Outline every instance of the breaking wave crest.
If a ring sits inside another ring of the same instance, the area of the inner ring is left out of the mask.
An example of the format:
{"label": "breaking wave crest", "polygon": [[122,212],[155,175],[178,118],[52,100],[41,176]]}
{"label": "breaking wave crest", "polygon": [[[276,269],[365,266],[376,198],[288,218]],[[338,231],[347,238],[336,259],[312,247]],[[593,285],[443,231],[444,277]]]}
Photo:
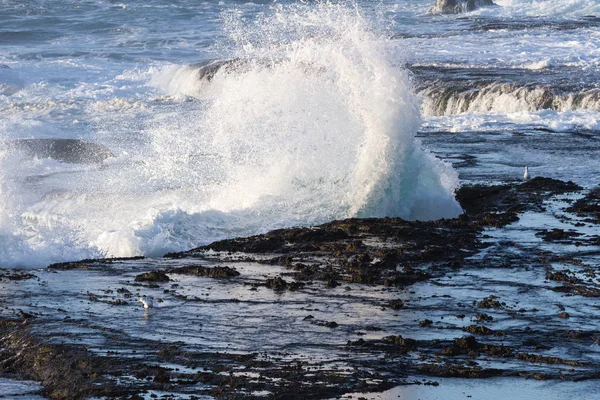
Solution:
{"label": "breaking wave crest", "polygon": [[513,84],[503,83],[482,84],[477,86],[451,85],[442,83],[430,85],[419,93],[423,98],[423,114],[430,116],[439,116],[472,113],[493,113],[504,114],[520,112],[533,112],[543,110],[565,111],[582,110],[600,111],[600,89],[587,89],[570,92],[565,92],[541,85],[533,85],[521,86]]}
{"label": "breaking wave crest", "polygon": [[5,154],[0,190],[11,192],[0,216],[0,258],[11,265],[37,265],[74,258],[109,256],[157,255],[186,249],[221,238],[251,234],[286,226],[316,224],[339,218],[396,216],[408,219],[429,220],[456,216],[462,211],[453,196],[459,180],[455,169],[422,149],[415,135],[420,123],[420,106],[406,71],[393,66],[381,39],[353,4],[316,3],[311,5],[275,6],[271,13],[252,23],[245,23],[234,13],[226,16],[229,38],[235,50],[230,62],[166,68],[154,76],[151,83],[172,95],[195,96],[196,102],[180,102],[181,112],[156,116],[142,138],[122,138],[120,145],[130,149],[102,167],[85,166],[68,172],[58,162],[49,166],[64,175],[41,178],[36,185],[20,183],[13,178],[26,173]]}

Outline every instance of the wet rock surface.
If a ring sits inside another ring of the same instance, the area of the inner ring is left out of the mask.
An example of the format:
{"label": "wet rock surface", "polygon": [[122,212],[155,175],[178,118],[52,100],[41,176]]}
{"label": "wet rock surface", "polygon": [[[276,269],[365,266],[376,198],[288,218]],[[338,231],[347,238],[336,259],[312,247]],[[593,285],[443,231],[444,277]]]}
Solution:
{"label": "wet rock surface", "polygon": [[579,216],[584,217],[590,222],[594,222],[596,223],[600,222],[600,187],[591,190],[584,198],[578,200],[569,208],[566,210],[568,211],[577,213]]}
{"label": "wet rock surface", "polygon": [[[347,393],[376,392],[424,381],[434,386],[439,377],[477,378],[514,377],[579,381],[600,378],[599,281],[600,249],[593,239],[597,234],[596,193],[567,182],[539,178],[523,183],[464,187],[456,194],[466,213],[453,221],[409,222],[394,218],[341,220],[315,227],[285,229],[247,238],[225,240],[156,260],[140,258],[85,261],[59,264],[37,271],[0,270],[0,372],[4,377],[40,381],[43,395],[55,399],[162,397],[187,398],[332,398]],[[154,308],[145,311],[135,300],[142,296],[154,298]]]}
{"label": "wet rock surface", "polygon": [[492,6],[497,5],[491,0],[437,0],[434,6],[430,9],[430,13],[439,14],[453,14],[473,11],[480,7],[485,6]]}

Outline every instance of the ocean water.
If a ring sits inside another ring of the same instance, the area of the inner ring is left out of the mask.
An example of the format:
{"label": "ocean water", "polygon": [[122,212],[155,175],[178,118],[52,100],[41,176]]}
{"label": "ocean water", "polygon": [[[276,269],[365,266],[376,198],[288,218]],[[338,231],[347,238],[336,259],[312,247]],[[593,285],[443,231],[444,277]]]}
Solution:
{"label": "ocean water", "polygon": [[187,249],[219,239],[265,232],[274,228],[321,223],[340,218],[393,216],[421,220],[455,217],[461,212],[453,194],[460,184],[518,179],[527,164],[532,174],[571,180],[590,188],[599,182],[600,78],[600,0],[497,0],[498,5],[459,15],[427,15],[433,1],[420,0],[348,1],[140,1],[2,0],[0,6],[0,263],[5,267],[41,267],[54,262],[100,257],[153,256]]}

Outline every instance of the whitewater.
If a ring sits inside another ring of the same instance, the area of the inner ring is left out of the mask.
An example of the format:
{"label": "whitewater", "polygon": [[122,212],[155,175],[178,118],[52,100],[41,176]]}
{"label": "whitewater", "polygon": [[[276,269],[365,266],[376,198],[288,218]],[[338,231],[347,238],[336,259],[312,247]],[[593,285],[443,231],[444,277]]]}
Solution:
{"label": "whitewater", "polygon": [[[276,228],[313,225],[341,218],[393,216],[415,221],[457,217],[462,211],[453,194],[462,181],[488,181],[522,175],[521,168],[546,166],[561,179],[567,172],[556,164],[565,160],[576,166],[567,177],[587,186],[595,182],[599,174],[590,156],[599,128],[600,98],[598,85],[600,5],[598,1],[497,1],[500,7],[484,8],[462,16],[427,15],[433,1],[268,2],[113,2],[97,0],[87,3],[39,0],[34,2],[4,1],[0,13],[0,261],[3,267],[42,267],[55,262],[102,257],[157,256],[188,249],[220,239],[262,233]],[[461,164],[474,142],[486,163],[478,166]],[[58,150],[57,138],[71,140],[76,149]],[[572,139],[570,131],[589,132],[589,136]],[[578,145],[570,153],[563,143]],[[503,139],[509,147],[496,146]]]}

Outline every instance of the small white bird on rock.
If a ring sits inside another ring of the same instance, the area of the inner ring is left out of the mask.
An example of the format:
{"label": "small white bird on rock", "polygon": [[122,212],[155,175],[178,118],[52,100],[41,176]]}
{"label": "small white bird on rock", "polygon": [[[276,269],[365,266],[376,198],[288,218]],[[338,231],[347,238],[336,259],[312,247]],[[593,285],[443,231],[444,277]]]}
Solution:
{"label": "small white bird on rock", "polygon": [[153,300],[152,298],[141,297],[141,298],[137,301],[142,303],[145,309],[148,309],[153,308],[154,305]]}
{"label": "small white bird on rock", "polygon": [[530,178],[530,176],[529,171],[527,166],[526,166],[523,178],[525,179],[523,180],[529,180]]}

